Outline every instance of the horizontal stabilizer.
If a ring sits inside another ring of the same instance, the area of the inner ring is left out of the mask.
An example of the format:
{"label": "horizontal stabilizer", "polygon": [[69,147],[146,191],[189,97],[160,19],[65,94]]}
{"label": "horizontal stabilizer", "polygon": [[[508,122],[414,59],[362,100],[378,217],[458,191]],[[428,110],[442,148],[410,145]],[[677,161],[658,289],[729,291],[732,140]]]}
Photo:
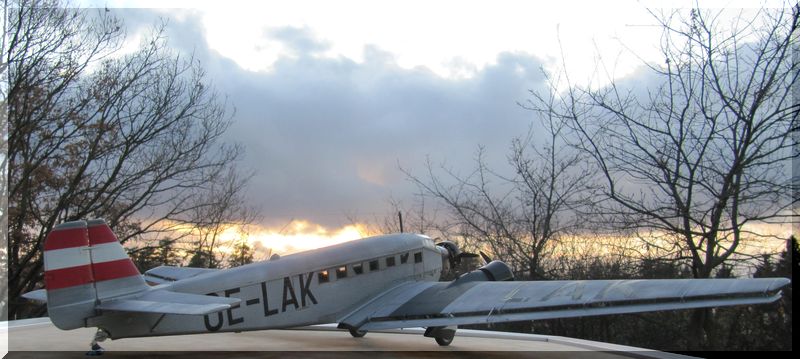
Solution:
{"label": "horizontal stabilizer", "polygon": [[238,304],[241,300],[237,298],[211,296],[195,294],[170,292],[162,290],[156,290],[134,298],[126,299],[111,300],[100,303],[96,308],[102,310],[132,312],[170,314],[193,315],[204,315],[221,311],[231,308],[231,306]]}
{"label": "horizontal stabilizer", "polygon": [[211,272],[218,271],[214,269],[186,267],[164,266],[159,266],[145,272],[143,276],[146,281],[151,283],[160,284],[169,283]]}
{"label": "horizontal stabilizer", "polygon": [[40,289],[39,290],[35,290],[24,294],[21,296],[27,299],[46,303],[47,301],[46,289]]}
{"label": "horizontal stabilizer", "polygon": [[229,309],[231,305],[223,304],[187,305],[188,304],[158,302],[135,300],[117,300],[98,305],[97,308],[103,310],[132,312],[170,314],[195,315],[204,315],[224,310]]}

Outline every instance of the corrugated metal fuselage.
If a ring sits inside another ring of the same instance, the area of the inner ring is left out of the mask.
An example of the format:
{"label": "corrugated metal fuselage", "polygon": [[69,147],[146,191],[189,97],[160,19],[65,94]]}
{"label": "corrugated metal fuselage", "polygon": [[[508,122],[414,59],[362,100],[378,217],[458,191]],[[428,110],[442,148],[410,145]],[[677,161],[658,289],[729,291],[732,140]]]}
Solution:
{"label": "corrugated metal fuselage", "polygon": [[203,316],[173,315],[109,312],[87,319],[87,326],[105,329],[113,339],[146,336],[256,330],[335,322],[391,288],[409,281],[437,281],[442,268],[442,257],[429,237],[411,234],[395,234],[367,238],[309,251],[285,256],[279,259],[251,264],[240,267],[212,272],[168,284],[163,284],[152,289],[188,293],[241,298],[241,303],[227,310]]}

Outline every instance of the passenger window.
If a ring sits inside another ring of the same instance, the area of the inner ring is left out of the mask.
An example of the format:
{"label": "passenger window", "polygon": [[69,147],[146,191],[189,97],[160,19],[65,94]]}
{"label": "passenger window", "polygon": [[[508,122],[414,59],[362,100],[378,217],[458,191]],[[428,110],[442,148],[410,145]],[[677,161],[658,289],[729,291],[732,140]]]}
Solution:
{"label": "passenger window", "polygon": [[414,262],[417,263],[421,263],[422,261],[422,254],[421,252],[418,252],[414,253]]}
{"label": "passenger window", "polygon": [[318,282],[321,283],[325,283],[329,282],[329,275],[327,270],[323,270],[323,271],[318,272]]}
{"label": "passenger window", "polygon": [[353,264],[353,270],[356,275],[362,274],[363,272],[363,264],[361,263],[356,263],[358,264]]}
{"label": "passenger window", "polygon": [[387,267],[391,267],[395,265],[395,257],[393,256],[386,258],[386,265]]}
{"label": "passenger window", "polygon": [[342,267],[337,268],[336,273],[337,279],[342,278],[346,278],[347,276],[347,268],[346,266],[342,266]]}
{"label": "passenger window", "polygon": [[403,264],[407,263],[409,257],[409,253],[403,253],[405,254],[401,254],[400,257],[401,264]]}
{"label": "passenger window", "polygon": [[371,272],[374,271],[378,271],[379,269],[379,264],[378,260],[374,260],[369,262],[369,268]]}

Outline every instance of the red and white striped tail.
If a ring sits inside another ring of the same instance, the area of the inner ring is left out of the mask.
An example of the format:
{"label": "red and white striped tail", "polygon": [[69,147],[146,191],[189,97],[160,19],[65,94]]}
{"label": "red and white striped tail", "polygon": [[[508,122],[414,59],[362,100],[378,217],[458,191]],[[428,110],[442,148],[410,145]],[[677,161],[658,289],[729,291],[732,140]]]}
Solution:
{"label": "red and white striped tail", "polygon": [[94,304],[100,300],[145,290],[147,286],[139,272],[110,228],[101,218],[96,220],[67,222],[57,226],[49,233],[44,246],[45,284],[47,292],[48,310],[51,319],[59,328],[70,329],[84,326],[85,319],[95,315]]}
{"label": "red and white striped tail", "polygon": [[140,291],[148,287],[140,273],[108,225],[101,219],[87,221],[92,271],[98,298],[102,300],[108,298]]}

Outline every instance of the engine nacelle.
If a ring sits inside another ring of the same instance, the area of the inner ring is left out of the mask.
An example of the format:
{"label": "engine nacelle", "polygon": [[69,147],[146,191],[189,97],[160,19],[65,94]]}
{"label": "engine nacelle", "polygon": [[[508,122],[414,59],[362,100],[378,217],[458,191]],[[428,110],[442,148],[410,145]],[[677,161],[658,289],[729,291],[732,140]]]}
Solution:
{"label": "engine nacelle", "polygon": [[514,276],[510,267],[502,261],[495,260],[476,270],[465,274],[456,279],[456,282],[487,281],[510,281],[514,280]]}
{"label": "engine nacelle", "polygon": [[448,241],[444,241],[436,244],[443,259],[447,259],[451,264],[455,264],[462,252],[458,246],[454,242]]}

